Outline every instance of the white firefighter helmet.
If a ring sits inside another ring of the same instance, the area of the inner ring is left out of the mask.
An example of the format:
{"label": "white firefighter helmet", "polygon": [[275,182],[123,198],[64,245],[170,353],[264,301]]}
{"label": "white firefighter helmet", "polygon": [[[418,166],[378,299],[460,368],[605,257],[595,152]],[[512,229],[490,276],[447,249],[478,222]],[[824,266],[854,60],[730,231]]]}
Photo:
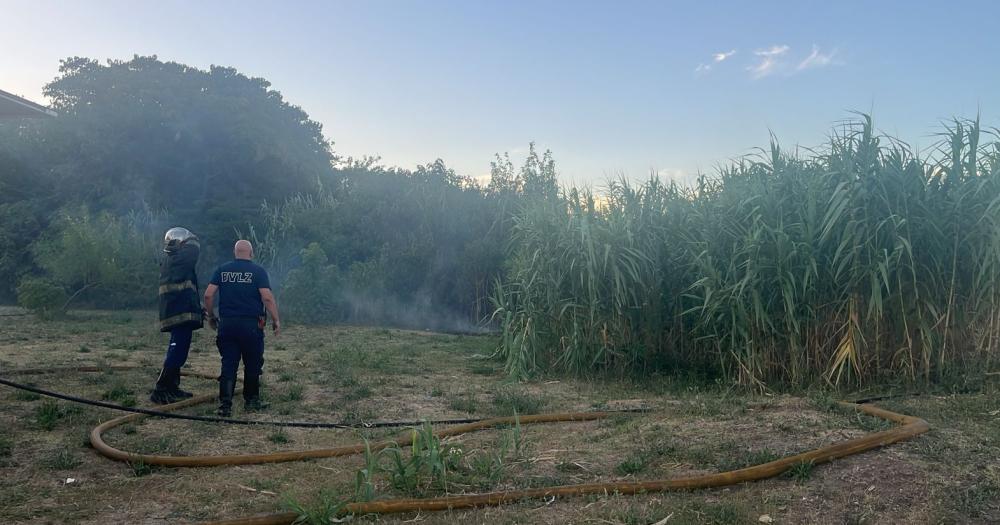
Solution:
{"label": "white firefighter helmet", "polygon": [[170,253],[178,250],[182,244],[191,240],[197,240],[197,236],[185,228],[181,227],[175,227],[170,229],[165,233],[164,240],[164,252]]}

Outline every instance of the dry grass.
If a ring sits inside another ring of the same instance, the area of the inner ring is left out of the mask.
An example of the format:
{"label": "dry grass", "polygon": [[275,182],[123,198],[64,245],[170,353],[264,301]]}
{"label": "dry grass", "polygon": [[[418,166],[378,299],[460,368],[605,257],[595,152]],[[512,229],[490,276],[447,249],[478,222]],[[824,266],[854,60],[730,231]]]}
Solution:
{"label": "dry grass", "polygon": [[[468,416],[452,399],[475,399],[476,417],[505,412],[513,407],[538,406],[542,411],[585,410],[622,400],[642,400],[656,409],[652,414],[623,416],[597,422],[522,427],[519,452],[507,454],[501,469],[488,456],[511,439],[508,431],[483,432],[445,440],[464,452],[463,464],[447,488],[453,493],[629,478],[650,479],[727,469],[853,437],[875,428],[871,421],[827,409],[823,395],[811,398],[728,395],[715,389],[664,378],[637,383],[553,378],[512,386],[501,376],[484,374],[483,357],[496,344],[493,339],[350,327],[306,328],[290,326],[280,339],[267,340],[265,387],[271,406],[263,416],[310,420],[446,418]],[[989,385],[977,393],[919,397],[887,403],[888,407],[927,418],[935,430],[913,441],[812,469],[807,474],[718,490],[627,497],[592,497],[546,503],[534,501],[508,507],[421,515],[420,523],[652,523],[671,515],[670,523],[747,523],[767,513],[778,523],[988,522],[1000,519],[1000,479],[994,462],[1000,450],[997,414],[1000,395]],[[87,431],[111,412],[59,403],[49,431],[36,421],[45,399],[27,399],[5,388],[0,398],[0,523],[161,523],[237,516],[280,510],[285,496],[307,504],[325,490],[344,498],[353,494],[357,471],[365,465],[362,456],[285,464],[203,469],[168,469],[118,463],[102,458],[86,446]],[[140,406],[148,406],[145,396],[154,379],[166,338],[154,331],[152,314],[81,313],[62,323],[40,323],[28,317],[10,317],[0,337],[0,370],[28,366],[106,363],[142,365],[143,370],[98,374],[66,374],[33,377],[29,380],[64,391],[96,398],[109,391],[133,391]],[[233,427],[174,421],[151,420],[114,430],[107,437],[110,443],[140,451],[182,454],[289,450],[344,444],[387,436],[391,431],[332,431]],[[190,364],[198,370],[215,370],[219,360],[208,332],[197,332]],[[355,521],[397,523],[417,519],[415,515],[361,517]],[[375,477],[376,498],[399,496],[384,477]],[[185,386],[200,394],[216,387],[210,380],[189,380]],[[192,412],[207,413],[208,405]]]}

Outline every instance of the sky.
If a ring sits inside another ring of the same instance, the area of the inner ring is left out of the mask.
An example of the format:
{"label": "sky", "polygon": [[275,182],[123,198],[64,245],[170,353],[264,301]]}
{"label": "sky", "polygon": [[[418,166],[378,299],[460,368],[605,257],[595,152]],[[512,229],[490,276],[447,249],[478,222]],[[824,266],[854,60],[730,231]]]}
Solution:
{"label": "sky", "polygon": [[529,142],[553,151],[562,183],[601,187],[611,178],[645,179],[651,173],[686,182],[767,144],[772,131],[785,147],[820,145],[835,125],[858,111],[873,113],[878,128],[923,149],[933,145],[944,121],[981,114],[986,126],[1000,126],[1000,2],[808,1],[705,2],[457,1],[256,2],[0,0],[0,88],[45,103],[42,87],[57,76],[60,58],[126,59],[140,53],[203,68],[214,64],[234,67],[246,75],[264,77],[290,101],[320,123],[340,156],[379,155],[385,164],[410,168],[441,158],[462,175],[485,177],[495,153],[509,152],[516,163],[524,157]]}

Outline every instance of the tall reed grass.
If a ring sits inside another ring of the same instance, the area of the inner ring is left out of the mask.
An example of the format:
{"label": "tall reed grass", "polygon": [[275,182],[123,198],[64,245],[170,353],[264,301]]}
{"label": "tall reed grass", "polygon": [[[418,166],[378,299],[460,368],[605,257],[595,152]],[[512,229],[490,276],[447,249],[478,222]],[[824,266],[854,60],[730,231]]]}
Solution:
{"label": "tall reed grass", "polygon": [[876,134],[870,116],[864,115],[835,129],[825,147],[800,154],[784,153],[773,139],[770,147],[688,187],[652,178],[638,187],[619,180],[599,200],[588,190],[568,189],[559,200],[534,200],[516,219],[507,275],[494,289],[495,318],[503,328],[500,350],[512,375],[520,377],[554,367],[577,373],[605,370],[647,371],[655,367],[707,370],[746,385],[864,382],[889,377],[928,382],[962,365],[995,363],[1000,333],[1000,144],[995,131],[982,130],[979,121],[956,121],[945,127],[940,145],[925,156],[899,140]]}

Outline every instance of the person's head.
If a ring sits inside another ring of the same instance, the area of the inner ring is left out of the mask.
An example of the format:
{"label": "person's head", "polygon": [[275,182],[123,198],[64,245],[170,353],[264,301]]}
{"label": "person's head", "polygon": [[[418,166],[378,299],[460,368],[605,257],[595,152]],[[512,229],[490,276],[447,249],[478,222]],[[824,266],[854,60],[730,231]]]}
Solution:
{"label": "person's head", "polygon": [[197,243],[197,236],[185,228],[181,227],[175,227],[168,230],[164,236],[163,251],[169,254],[177,252],[182,245],[189,243]]}
{"label": "person's head", "polygon": [[237,259],[242,259],[249,260],[253,258],[253,249],[252,245],[249,241],[245,240],[240,240],[236,242],[234,249],[234,257]]}

